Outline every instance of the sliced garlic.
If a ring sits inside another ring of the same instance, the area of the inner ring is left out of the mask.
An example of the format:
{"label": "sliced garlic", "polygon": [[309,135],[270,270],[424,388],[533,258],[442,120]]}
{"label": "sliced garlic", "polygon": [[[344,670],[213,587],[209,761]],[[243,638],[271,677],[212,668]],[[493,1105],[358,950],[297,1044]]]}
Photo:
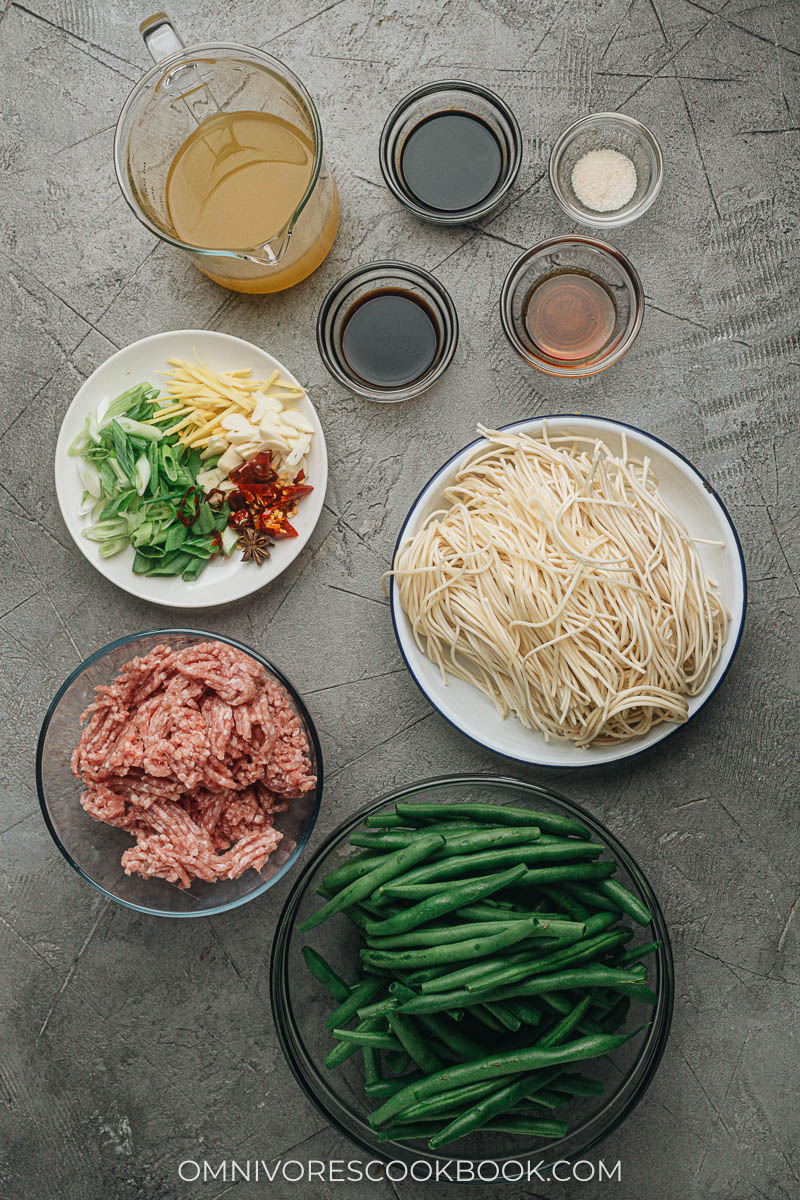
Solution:
{"label": "sliced garlic", "polygon": [[306,416],[296,410],[285,410],[281,415],[284,423],[304,433],[313,434],[314,431],[313,426]]}
{"label": "sliced garlic", "polygon": [[226,475],[242,464],[244,460],[235,447],[230,446],[220,458],[217,465],[218,469]]}

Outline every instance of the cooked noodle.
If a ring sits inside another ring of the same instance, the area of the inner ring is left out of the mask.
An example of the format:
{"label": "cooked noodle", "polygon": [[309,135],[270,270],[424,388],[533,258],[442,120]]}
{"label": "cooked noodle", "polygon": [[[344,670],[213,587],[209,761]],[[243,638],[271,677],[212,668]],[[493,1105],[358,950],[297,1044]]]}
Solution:
{"label": "cooked noodle", "polygon": [[399,547],[392,569],[401,604],[411,623],[417,645],[440,670],[445,684],[449,675],[466,680],[490,697],[501,715],[514,714],[528,728],[584,746],[611,744],[644,734],[655,724],[687,719],[687,698],[704,690],[726,639],[728,615],[686,529],[661,497],[649,463],[628,458],[625,436],[619,458],[600,440],[570,434],[550,436],[544,423],[540,437],[479,429],[489,444],[461,468],[444,494],[448,507],[431,514],[418,532]]}

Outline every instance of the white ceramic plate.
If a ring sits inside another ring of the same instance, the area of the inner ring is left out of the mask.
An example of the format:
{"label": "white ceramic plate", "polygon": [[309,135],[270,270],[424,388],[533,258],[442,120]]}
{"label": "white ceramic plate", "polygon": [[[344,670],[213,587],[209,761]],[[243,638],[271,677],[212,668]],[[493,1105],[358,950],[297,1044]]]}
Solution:
{"label": "white ceramic plate", "polygon": [[[740,543],[734,527],[721,500],[696,469],[676,451],[650,434],[616,421],[580,416],[559,415],[517,422],[504,429],[537,433],[545,419],[550,433],[573,433],[602,438],[614,452],[621,451],[621,432],[625,432],[630,456],[650,458],[662,495],[693,536],[722,541],[722,547],[698,544],[698,552],[708,574],[717,582],[731,619],[724,649],[704,692],[689,700],[689,721],[694,717],[716,691],[730,665],[741,638],[746,606],[746,575]],[[514,717],[501,718],[489,699],[465,681],[453,678],[443,685],[439,671],[416,645],[409,622],[399,602],[397,588],[391,586],[391,606],[395,632],[402,655],[415,681],[437,711],[468,737],[489,750],[524,763],[560,768],[591,767],[637,755],[683,727],[665,723],[654,727],[648,734],[617,745],[585,749],[529,731]],[[397,545],[415,534],[431,511],[444,506],[442,494],[464,462],[487,443],[480,438],[453,456],[430,480],[413,505],[399,534]]]}
{"label": "white ceramic plate", "polygon": [[158,372],[168,370],[168,357],[192,360],[196,354],[207,365],[217,371],[250,368],[256,378],[267,378],[276,368],[291,382],[298,383],[293,374],[270,354],[239,338],[214,331],[187,330],[162,333],[140,340],[114,354],[87,379],[77,393],[65,415],[58,438],[55,461],[56,492],[65,524],[79,549],[99,572],[129,594],[162,606],[185,609],[210,607],[235,601],[270,583],[294,561],[310,538],[322,510],[327,481],[327,451],[318,415],[306,396],[297,405],[315,426],[305,472],[314,490],[300,502],[293,522],[299,537],[278,540],[264,564],[243,563],[238,552],[211,562],[196,581],[134,575],[131,569],[134,553],[130,547],[109,559],[100,558],[97,544],[82,537],[82,530],[92,518],[77,515],[83,491],[74,459],[67,454],[68,447],[84,426],[87,416],[105,399],[112,399],[135,384],[146,381],[155,386],[164,382]]}

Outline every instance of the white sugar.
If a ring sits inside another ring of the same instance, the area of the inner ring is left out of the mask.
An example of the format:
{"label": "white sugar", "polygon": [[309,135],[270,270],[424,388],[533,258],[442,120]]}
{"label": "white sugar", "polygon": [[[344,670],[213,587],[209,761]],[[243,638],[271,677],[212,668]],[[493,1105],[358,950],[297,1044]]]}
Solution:
{"label": "white sugar", "polygon": [[634,163],[625,155],[613,149],[598,149],[589,151],[580,158],[572,170],[571,184],[578,201],[587,208],[599,212],[609,212],[618,210],[628,203],[636,191],[637,177]]}

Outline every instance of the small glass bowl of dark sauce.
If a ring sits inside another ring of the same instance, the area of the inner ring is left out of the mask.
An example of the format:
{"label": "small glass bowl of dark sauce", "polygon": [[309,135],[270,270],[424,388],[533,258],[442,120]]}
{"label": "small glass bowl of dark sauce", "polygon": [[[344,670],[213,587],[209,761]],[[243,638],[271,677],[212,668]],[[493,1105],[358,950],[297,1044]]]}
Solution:
{"label": "small glass bowl of dark sauce", "polygon": [[522,140],[517,119],[505,103],[491,91],[469,81],[437,81],[418,88],[401,100],[387,119],[380,139],[380,166],[388,187],[404,206],[424,219],[441,224],[462,224],[483,217],[499,204],[515,181],[522,157]]}
{"label": "small glass bowl of dark sauce", "polygon": [[514,263],[504,281],[500,299],[501,319],[508,340],[522,359],[546,374],[563,377],[584,377],[604,370],[622,357],[636,338],[643,319],[644,296],[639,277],[627,257],[614,247],[589,236],[575,235],[549,239],[524,252]]}
{"label": "small glass bowl of dark sauce", "polygon": [[458,340],[458,319],[453,301],[441,283],[422,268],[396,261],[387,260],[369,263],[346,274],[330,290],[323,301],[317,320],[317,343],[322,360],[332,376],[356,394],[379,402],[393,403],[419,396],[439,380],[453,358]]}

